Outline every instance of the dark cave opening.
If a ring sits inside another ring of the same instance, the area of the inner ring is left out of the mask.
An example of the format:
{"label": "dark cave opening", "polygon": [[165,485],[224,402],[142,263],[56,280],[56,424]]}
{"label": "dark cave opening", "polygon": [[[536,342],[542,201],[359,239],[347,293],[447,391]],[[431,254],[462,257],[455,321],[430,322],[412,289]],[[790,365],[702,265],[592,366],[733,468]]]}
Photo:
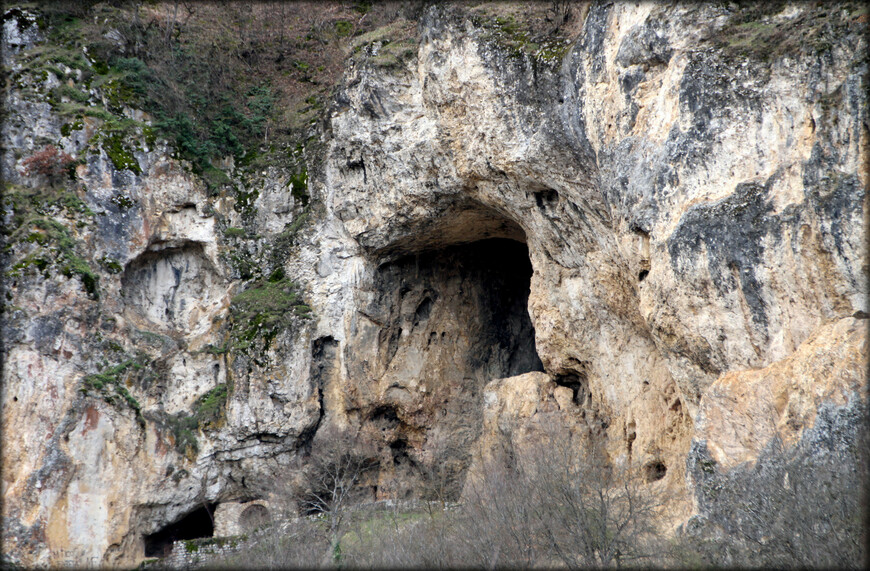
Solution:
{"label": "dark cave opening", "polygon": [[643,467],[644,477],[645,481],[649,483],[663,479],[667,472],[667,468],[665,464],[659,460],[651,461]]}
{"label": "dark cave opening", "polygon": [[[414,310],[409,331],[418,330],[421,324],[445,319],[445,312],[454,323],[459,322],[461,333],[467,333],[468,340],[463,357],[468,369],[485,371],[488,379],[513,376],[533,371],[544,371],[535,347],[534,329],[528,310],[528,299],[533,271],[526,243],[517,240],[502,238],[490,238],[470,243],[451,246],[435,252],[418,254],[413,260],[415,274],[426,281],[425,292]],[[432,338],[430,333],[425,344],[430,347]]]}
{"label": "dark cave opening", "polygon": [[362,379],[376,379],[377,384],[362,385],[357,402],[348,403],[364,424],[363,429],[382,451],[382,471],[385,479],[379,482],[378,493],[381,497],[405,498],[428,493],[437,480],[440,497],[456,498],[461,491],[466,470],[471,460],[471,446],[479,435],[484,387],[492,380],[545,370],[535,346],[535,332],[528,308],[533,268],[521,228],[501,219],[506,229],[500,237],[487,237],[471,242],[429,243],[429,248],[408,252],[382,263],[376,272],[368,303],[359,309],[362,316],[351,345],[371,348],[372,352],[356,351],[344,353],[349,376]]}
{"label": "dark cave opening", "polygon": [[213,503],[204,505],[184,516],[179,520],[163,528],[152,534],[145,536],[145,557],[166,557],[171,551],[173,542],[177,540],[184,540],[210,537],[214,535],[213,513],[217,505]]}
{"label": "dark cave opening", "polygon": [[488,380],[544,370],[536,351],[534,329],[527,308],[533,271],[526,242],[507,238],[488,238],[482,240],[411,254],[384,264],[379,268],[375,290],[381,293],[370,313],[374,314],[386,309],[390,312],[379,332],[379,360],[384,372],[389,373],[390,364],[407,363],[409,359],[426,362],[426,367],[398,367],[434,371],[439,370],[438,364],[448,361],[456,364],[461,378],[484,378]]}

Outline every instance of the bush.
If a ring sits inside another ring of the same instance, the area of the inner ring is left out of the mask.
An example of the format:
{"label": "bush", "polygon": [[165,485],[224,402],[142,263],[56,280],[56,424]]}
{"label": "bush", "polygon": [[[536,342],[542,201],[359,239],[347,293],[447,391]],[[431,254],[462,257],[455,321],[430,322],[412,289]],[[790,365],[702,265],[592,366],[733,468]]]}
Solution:
{"label": "bush", "polygon": [[47,145],[43,150],[36,153],[23,161],[24,172],[29,176],[38,175],[47,177],[51,182],[55,182],[58,177],[70,173],[70,169],[75,162],[72,156],[60,150],[53,145]]}

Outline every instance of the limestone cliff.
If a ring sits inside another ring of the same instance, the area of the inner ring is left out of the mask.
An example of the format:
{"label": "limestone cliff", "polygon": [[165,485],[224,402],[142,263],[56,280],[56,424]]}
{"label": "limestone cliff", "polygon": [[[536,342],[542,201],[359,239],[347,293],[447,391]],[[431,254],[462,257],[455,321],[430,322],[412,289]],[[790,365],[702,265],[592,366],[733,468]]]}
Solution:
{"label": "limestone cliff", "polygon": [[[368,485],[375,498],[422,496],[437,470],[457,495],[470,466],[495,446],[519,446],[545,423],[579,447],[599,446],[610,463],[644,468],[650,484],[680,494],[679,521],[711,508],[696,487],[699,457],[723,472],[758,458],[775,433],[795,444],[813,426],[820,407],[846,406],[866,397],[867,237],[868,156],[866,12],[850,4],[781,6],[743,11],[725,5],[596,3],[576,7],[574,24],[550,44],[536,44],[503,22],[521,17],[524,7],[498,3],[470,8],[453,5],[429,7],[410,36],[362,43],[348,58],[341,82],[305,153],[311,202],[295,193],[293,166],[281,164],[257,173],[228,170],[236,190],[212,192],[176,158],[167,142],[148,137],[148,119],[124,110],[138,121],[121,161],[97,118],[85,117],[73,130],[40,95],[65,78],[22,75],[6,92],[3,143],[4,210],[3,541],[8,556],[27,565],[135,564],[161,530],[201,507],[246,502],[277,506],[300,488],[302,470],[325,426],[347,427],[377,446],[379,465]],[[79,162],[60,199],[37,194],[47,182],[25,174],[24,161],[49,140]],[[14,73],[41,38],[35,19],[4,17],[4,63]]]}

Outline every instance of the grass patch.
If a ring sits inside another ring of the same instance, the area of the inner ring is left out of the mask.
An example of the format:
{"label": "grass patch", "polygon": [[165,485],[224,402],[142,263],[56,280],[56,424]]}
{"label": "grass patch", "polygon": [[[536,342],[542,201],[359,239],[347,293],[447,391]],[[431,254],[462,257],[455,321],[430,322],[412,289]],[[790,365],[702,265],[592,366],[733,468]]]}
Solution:
{"label": "grass patch", "polygon": [[789,18],[782,14],[790,5],[781,0],[771,2],[742,4],[739,10],[734,12],[722,28],[710,35],[709,39],[728,56],[753,59],[768,62],[786,55],[810,54],[817,56],[829,51],[837,39],[862,28],[866,31],[866,22],[862,23],[862,15],[866,21],[867,8],[859,3],[825,4],[802,4],[797,6],[800,10]]}
{"label": "grass patch", "polygon": [[119,364],[92,375],[84,377],[81,389],[83,393],[94,391],[100,394],[103,399],[110,404],[117,406],[125,404],[135,411],[137,422],[144,427],[144,419],[141,413],[141,406],[125,386],[125,381],[129,378],[129,373],[143,369],[148,363],[146,359],[142,357],[129,359]]}
{"label": "grass patch", "polygon": [[220,384],[199,397],[195,402],[190,413],[178,413],[174,415],[167,415],[164,421],[165,426],[169,429],[173,437],[175,447],[177,451],[191,460],[195,459],[199,451],[199,446],[197,435],[198,431],[220,428],[225,420],[226,405],[230,392],[230,387],[226,384]]}
{"label": "grass patch", "polygon": [[254,348],[257,340],[262,340],[261,350],[265,352],[277,334],[291,326],[295,317],[308,318],[312,309],[304,303],[298,294],[296,284],[285,277],[282,270],[278,270],[266,279],[261,279],[251,283],[247,289],[233,298],[230,307],[232,338],[231,348],[236,351],[245,351]]}
{"label": "grass patch", "polygon": [[363,57],[376,66],[386,68],[398,68],[415,58],[417,54],[417,41],[414,23],[401,19],[354,38],[350,45],[352,53],[358,58]]}
{"label": "grass patch", "polygon": [[76,218],[93,216],[93,212],[71,191],[41,188],[36,190],[6,185],[7,193],[3,203],[12,209],[12,224],[4,228],[4,233],[9,233],[9,243],[7,249],[14,243],[34,243],[39,247],[17,263],[5,274],[7,278],[19,277],[22,271],[32,268],[40,270],[46,278],[49,267],[56,267],[58,271],[68,278],[79,276],[85,290],[92,299],[99,299],[98,275],[76,251],[76,243],[67,227],[50,216],[63,213]]}
{"label": "grass patch", "polygon": [[224,230],[224,235],[228,237],[235,238],[242,238],[246,235],[246,231],[242,228],[233,227],[229,227]]}

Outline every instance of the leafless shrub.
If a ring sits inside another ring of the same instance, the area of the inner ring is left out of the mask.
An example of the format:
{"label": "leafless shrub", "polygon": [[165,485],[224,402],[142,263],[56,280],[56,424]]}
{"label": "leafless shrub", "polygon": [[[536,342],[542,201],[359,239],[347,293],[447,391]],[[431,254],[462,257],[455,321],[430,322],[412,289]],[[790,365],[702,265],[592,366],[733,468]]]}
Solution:
{"label": "leafless shrub", "polygon": [[651,493],[639,474],[610,466],[597,455],[584,455],[560,445],[555,438],[546,445],[524,453],[507,448],[497,452],[466,486],[461,505],[455,509],[422,511],[414,517],[406,513],[394,516],[395,525],[382,527],[377,534],[362,534],[351,550],[346,550],[348,564],[379,567],[527,567],[543,565],[573,568],[660,564],[661,543],[655,529],[661,497]]}
{"label": "leafless shrub", "polygon": [[351,432],[330,427],[318,433],[310,461],[306,470],[308,485],[300,501],[300,508],[305,515],[322,515],[328,524],[332,557],[337,564],[341,561],[341,539],[346,530],[346,517],[350,508],[370,496],[370,492],[363,486],[365,477],[378,467],[376,451]]}
{"label": "leafless shrub", "polygon": [[547,435],[541,445],[522,451],[504,450],[486,466],[481,477],[467,485],[463,524],[467,531],[458,535],[472,544],[480,559],[472,563],[488,566],[528,566],[542,563],[570,567],[603,567],[650,564],[658,556],[660,544],[655,526],[663,500],[661,492],[652,493],[636,470],[611,466],[601,454],[587,453],[561,445],[558,435]]}
{"label": "leafless shrub", "polygon": [[269,569],[310,568],[322,560],[329,547],[329,537],[321,520],[317,519],[300,518],[287,527],[286,531],[269,534],[257,538],[255,543],[221,561],[209,563],[210,567],[237,569],[242,568]]}

